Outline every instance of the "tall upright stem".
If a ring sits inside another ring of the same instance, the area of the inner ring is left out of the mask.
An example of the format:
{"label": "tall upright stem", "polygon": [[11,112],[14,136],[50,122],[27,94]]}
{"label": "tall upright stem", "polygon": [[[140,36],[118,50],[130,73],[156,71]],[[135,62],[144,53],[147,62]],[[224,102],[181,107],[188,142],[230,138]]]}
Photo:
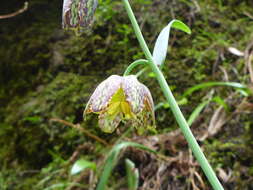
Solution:
{"label": "tall upright stem", "polygon": [[144,39],[138,24],[132,10],[128,0],[122,0],[125,6],[128,16],[131,21],[134,31],[142,49],[145,55],[149,62],[148,63],[152,70],[155,74],[161,88],[169,104],[178,124],[189,145],[197,160],[204,172],[212,186],[215,190],[223,190],[223,188],[210,165],[193,135],[180,109],[167,83],[162,73],[156,64],[154,63],[153,58]]}

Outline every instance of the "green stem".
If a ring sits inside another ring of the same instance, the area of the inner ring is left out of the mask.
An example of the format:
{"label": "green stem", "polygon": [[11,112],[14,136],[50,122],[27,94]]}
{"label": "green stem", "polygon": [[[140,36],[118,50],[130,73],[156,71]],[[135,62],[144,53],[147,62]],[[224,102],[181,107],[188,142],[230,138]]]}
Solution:
{"label": "green stem", "polygon": [[223,190],[223,188],[210,165],[193,135],[175,99],[162,73],[158,67],[154,62],[151,54],[144,39],[138,24],[130,6],[128,0],[123,0],[128,16],[131,21],[134,30],[137,38],[144,53],[149,62],[148,63],[152,70],[155,74],[161,88],[167,100],[176,119],[181,129],[181,130],[185,137],[197,160],[204,172],[212,186],[215,190]]}
{"label": "green stem", "polygon": [[148,61],[143,59],[138,59],[140,60],[137,60],[130,64],[125,71],[123,75],[124,76],[130,75],[128,74],[137,66],[143,64],[148,64]]}

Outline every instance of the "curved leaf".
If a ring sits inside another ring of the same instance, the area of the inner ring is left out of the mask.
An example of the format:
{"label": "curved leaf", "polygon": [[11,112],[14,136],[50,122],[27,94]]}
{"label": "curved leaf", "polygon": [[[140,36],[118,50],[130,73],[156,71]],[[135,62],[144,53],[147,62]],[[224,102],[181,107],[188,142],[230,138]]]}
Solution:
{"label": "curved leaf", "polygon": [[152,153],[157,154],[157,152],[143,145],[137,143],[131,142],[122,142],[122,143],[115,145],[109,153],[107,158],[105,164],[102,174],[97,187],[96,190],[103,190],[105,189],[109,178],[111,174],[113,168],[116,164],[118,160],[118,156],[121,150],[129,146],[138,148]]}
{"label": "curved leaf", "polygon": [[170,32],[171,28],[175,28],[180,30],[189,34],[191,34],[191,31],[189,27],[182,22],[178,20],[172,20],[160,33],[156,41],[155,46],[153,52],[153,59],[156,65],[162,65],[164,62],[166,57],[168,46]]}
{"label": "curved leaf", "polygon": [[201,112],[210,101],[208,100],[209,101],[205,101],[199,104],[194,110],[191,114],[187,122],[190,127],[192,124],[200,114]]}
{"label": "curved leaf", "polygon": [[83,159],[80,159],[76,161],[72,167],[71,171],[71,175],[77,174],[78,173],[82,171],[87,168],[89,168],[95,170],[96,168],[96,164],[93,162],[88,161]]}
{"label": "curved leaf", "polygon": [[250,91],[248,87],[247,86],[240,83],[234,82],[205,82],[207,83],[202,83],[194,86],[186,90],[186,91],[183,96],[184,97],[185,97],[192,94],[194,92],[204,88],[218,86],[226,86],[235,88],[240,89],[246,92],[246,93],[250,93]]}
{"label": "curved leaf", "polygon": [[128,189],[131,190],[137,190],[138,188],[139,172],[137,168],[136,168],[134,163],[131,160],[127,159],[125,160],[126,166],[127,175]]}
{"label": "curved leaf", "polygon": [[197,106],[191,114],[188,120],[187,121],[187,122],[190,127],[193,123],[198,117],[204,108],[211,102],[215,102],[219,105],[222,106],[227,112],[229,109],[229,108],[225,101],[220,97],[219,96],[215,96],[215,97],[209,100],[204,101]]}

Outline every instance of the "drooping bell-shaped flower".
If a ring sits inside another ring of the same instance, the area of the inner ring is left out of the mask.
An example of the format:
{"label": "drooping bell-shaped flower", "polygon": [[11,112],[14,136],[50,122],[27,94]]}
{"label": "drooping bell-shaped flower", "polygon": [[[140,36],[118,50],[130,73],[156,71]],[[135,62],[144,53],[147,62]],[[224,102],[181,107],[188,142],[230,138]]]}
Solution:
{"label": "drooping bell-shaped flower", "polygon": [[146,128],[154,128],[155,126],[154,106],[152,97],[150,92],[147,87],[138,81],[134,75],[126,76],[122,77],[117,75],[112,75],[101,83],[98,86],[90,98],[88,102],[84,111],[84,115],[90,113],[95,113],[99,114],[99,126],[104,132],[111,133],[115,130],[121,121],[127,121],[132,126],[138,129],[139,132],[143,131]]}
{"label": "drooping bell-shaped flower", "polygon": [[62,24],[63,28],[76,28],[81,29],[79,28],[84,28],[88,27],[91,23],[93,19],[93,16],[97,6],[98,2],[98,0],[64,0],[63,5],[62,20]]}

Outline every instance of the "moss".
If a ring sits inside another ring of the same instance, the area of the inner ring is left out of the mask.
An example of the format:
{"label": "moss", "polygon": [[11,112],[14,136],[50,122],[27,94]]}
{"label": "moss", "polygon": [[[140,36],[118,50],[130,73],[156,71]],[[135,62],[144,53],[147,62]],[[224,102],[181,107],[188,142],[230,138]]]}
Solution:
{"label": "moss", "polygon": [[[218,139],[213,139],[205,143],[205,148],[206,154],[211,163],[214,168],[230,169],[233,173],[232,172],[234,179],[232,185],[234,189],[251,189],[252,182],[250,179],[252,168],[251,166],[253,162],[252,154],[253,156],[252,137],[252,123],[245,122],[244,126],[229,126],[232,127],[236,127],[232,130],[228,130]],[[232,188],[228,183],[226,188]],[[232,134],[234,129],[237,133]],[[238,127],[243,127],[240,131]],[[244,123],[243,122],[243,117],[240,122]]]}
{"label": "moss", "polygon": [[[48,150],[52,150],[56,149],[67,155],[74,145],[84,140],[84,138],[80,138],[77,132],[73,132],[71,129],[65,128],[61,125],[50,122],[50,118],[58,118],[67,120],[74,123],[82,121],[82,113],[86,102],[89,97],[90,91],[94,88],[96,79],[92,77],[82,77],[74,74],[66,73],[59,73],[55,79],[50,83],[48,85],[42,86],[35,92],[31,93],[24,98],[20,99],[20,98],[13,99],[6,109],[8,115],[5,119],[2,128],[0,141],[6,145],[2,149],[1,160],[10,162],[17,159],[20,164],[25,164],[30,167],[39,168],[50,161],[52,157],[48,154]],[[38,159],[33,159],[35,155]]]}

